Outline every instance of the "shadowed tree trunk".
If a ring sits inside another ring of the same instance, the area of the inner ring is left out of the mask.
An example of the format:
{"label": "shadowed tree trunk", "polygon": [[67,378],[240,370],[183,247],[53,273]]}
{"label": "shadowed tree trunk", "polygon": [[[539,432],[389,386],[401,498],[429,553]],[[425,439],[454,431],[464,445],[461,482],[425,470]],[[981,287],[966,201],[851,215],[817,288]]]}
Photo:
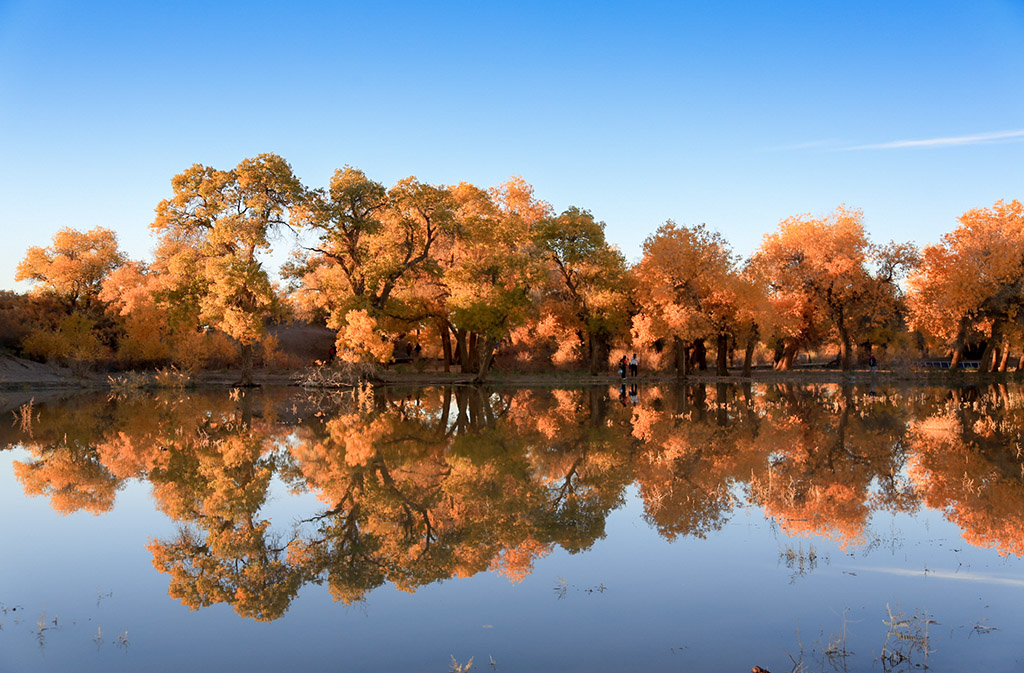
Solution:
{"label": "shadowed tree trunk", "polygon": [[466,360],[466,330],[457,328],[454,331],[456,340],[456,344],[454,358],[454,363],[458,363],[462,369]]}
{"label": "shadowed tree trunk", "polygon": [[479,361],[478,370],[474,380],[476,382],[483,382],[490,368],[493,361],[495,348],[497,344],[497,340],[490,337],[485,337],[480,342],[483,352],[479,354],[478,359]]}
{"label": "shadowed tree trunk", "polygon": [[479,339],[478,335],[474,332],[469,332],[465,340],[465,344],[463,361],[461,367],[461,372],[477,372],[480,366]]}
{"label": "shadowed tree trunk", "polygon": [[998,348],[1002,338],[1002,332],[1003,326],[1002,321],[996,320],[993,324],[989,338],[981,358],[979,369],[983,372],[995,372],[997,367],[996,360],[998,356]]}
{"label": "shadowed tree trunk", "polygon": [[691,366],[695,366],[700,371],[706,371],[707,367],[707,350],[703,339],[695,339],[692,344],[691,361]]}
{"label": "shadowed tree trunk", "polygon": [[601,335],[588,333],[587,344],[588,342],[589,366],[589,371],[591,375],[597,375],[605,370],[607,357],[607,350],[606,337]]}
{"label": "shadowed tree trunk", "polygon": [[743,377],[750,377],[752,374],[752,360],[757,341],[758,333],[757,324],[752,324],[748,334],[744,356],[744,361],[742,373]]}
{"label": "shadowed tree trunk", "polygon": [[729,376],[728,367],[728,356],[729,336],[725,334],[718,334],[716,340],[716,375],[721,376]]}
{"label": "shadowed tree trunk", "polygon": [[841,316],[838,325],[838,329],[840,340],[840,353],[841,369],[844,371],[851,369],[852,361],[852,350],[851,337],[843,319]]}
{"label": "shadowed tree trunk", "polygon": [[689,372],[689,356],[688,349],[681,338],[677,337],[673,337],[673,352],[675,360],[677,378],[685,378]]}
{"label": "shadowed tree trunk", "polygon": [[441,337],[445,372],[450,372],[453,359],[453,352],[450,331],[448,325],[444,322],[439,322],[438,327]]}
{"label": "shadowed tree trunk", "polygon": [[254,360],[254,344],[250,343],[243,343],[241,346],[241,366],[240,379],[237,384],[239,386],[249,387],[255,385],[253,380]]}

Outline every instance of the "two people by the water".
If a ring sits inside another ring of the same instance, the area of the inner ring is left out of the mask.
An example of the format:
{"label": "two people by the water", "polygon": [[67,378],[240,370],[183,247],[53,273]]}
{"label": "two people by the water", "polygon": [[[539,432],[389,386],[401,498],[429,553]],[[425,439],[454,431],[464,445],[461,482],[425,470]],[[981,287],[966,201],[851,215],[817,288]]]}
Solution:
{"label": "two people by the water", "polygon": [[627,370],[631,377],[636,377],[638,374],[639,360],[637,355],[635,352],[629,360],[624,354],[618,362],[618,369],[620,378],[625,379],[627,375]]}

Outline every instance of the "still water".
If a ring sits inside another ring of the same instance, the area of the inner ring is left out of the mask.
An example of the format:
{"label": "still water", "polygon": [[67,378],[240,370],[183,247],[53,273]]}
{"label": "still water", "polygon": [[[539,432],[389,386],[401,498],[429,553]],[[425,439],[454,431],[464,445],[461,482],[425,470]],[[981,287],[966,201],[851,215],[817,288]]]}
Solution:
{"label": "still water", "polygon": [[426,671],[477,670],[512,671],[749,671],[755,664],[771,671],[1010,671],[1024,668],[1024,566],[1024,392],[1014,385],[955,389],[816,386],[642,386],[638,388],[528,389],[427,388],[315,394],[288,389],[227,393],[180,391],[28,400],[9,394],[0,398],[6,421],[0,422],[0,671]]}

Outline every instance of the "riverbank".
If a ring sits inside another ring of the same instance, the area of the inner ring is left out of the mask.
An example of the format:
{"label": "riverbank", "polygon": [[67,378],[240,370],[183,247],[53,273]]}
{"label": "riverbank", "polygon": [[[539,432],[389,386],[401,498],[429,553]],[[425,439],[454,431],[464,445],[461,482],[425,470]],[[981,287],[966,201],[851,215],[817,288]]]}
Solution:
{"label": "riverbank", "polygon": [[[685,381],[689,383],[786,383],[859,384],[904,382],[917,384],[964,385],[1022,380],[1024,373],[984,374],[969,370],[951,372],[947,370],[881,369],[873,373],[868,370],[802,369],[781,372],[765,367],[754,370],[749,378],[736,371],[725,377],[719,377],[711,370],[694,372],[682,380],[673,372],[643,372],[637,377],[626,378],[626,383],[669,384]],[[116,386],[115,381],[150,376],[154,373],[109,372],[77,373],[66,367],[34,362],[8,355],[0,355],[0,391],[105,390]],[[573,387],[592,385],[618,386],[624,381],[613,372],[594,376],[582,371],[553,370],[546,372],[493,371],[484,382],[488,386]],[[422,386],[435,385],[474,385],[475,375],[471,373],[417,370],[401,366],[383,370],[374,385]],[[311,370],[283,370],[261,369],[254,372],[254,384],[265,386],[304,386],[312,388],[344,387],[339,376],[333,377],[339,384],[324,384],[331,376],[310,376]],[[233,388],[241,378],[238,370],[203,371],[187,380],[187,387]],[[157,379],[138,387],[163,387]]]}

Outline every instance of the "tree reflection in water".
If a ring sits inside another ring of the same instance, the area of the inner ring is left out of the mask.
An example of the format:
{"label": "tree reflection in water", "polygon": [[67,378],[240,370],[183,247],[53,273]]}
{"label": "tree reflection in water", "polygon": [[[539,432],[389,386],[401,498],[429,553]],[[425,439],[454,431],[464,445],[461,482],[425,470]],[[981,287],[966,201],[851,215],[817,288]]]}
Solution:
{"label": "tree reflection in water", "polygon": [[[181,524],[177,536],[150,543],[154,566],[171,577],[169,594],[193,608],[228,602],[242,616],[269,621],[281,616],[304,583],[325,583],[337,601],[355,602],[386,582],[408,592],[440,580],[494,570],[517,582],[531,572],[534,562],[557,546],[576,554],[603,537],[607,516],[623,502],[628,485],[636,484],[648,522],[664,537],[707,536],[722,526],[738,506],[757,505],[789,535],[826,535],[844,546],[862,544],[872,511],[911,512],[921,504],[942,510],[972,543],[1021,556],[1024,525],[1024,397],[1018,389],[890,389],[883,394],[853,386],[702,385],[645,387],[637,404],[620,405],[617,388],[592,387],[574,390],[457,388],[394,389],[314,396],[274,389],[231,396],[212,392],[84,398],[40,406],[31,427],[5,428],[4,446],[24,445],[30,459],[14,462],[16,475],[28,495],[45,495],[59,513],[112,510],[117,490],[131,478],[150,482],[158,508]],[[292,527],[273,526],[264,511],[272,480],[281,479],[292,491],[313,493],[325,507]]]}

